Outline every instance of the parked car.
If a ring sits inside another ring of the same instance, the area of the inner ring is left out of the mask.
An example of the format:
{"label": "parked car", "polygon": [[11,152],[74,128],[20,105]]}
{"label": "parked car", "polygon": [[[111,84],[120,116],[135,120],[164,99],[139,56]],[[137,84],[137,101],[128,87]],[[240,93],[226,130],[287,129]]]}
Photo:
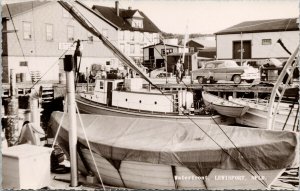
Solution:
{"label": "parked car", "polygon": [[238,66],[236,62],[232,60],[214,60],[216,61],[211,61],[204,64],[202,68],[197,70],[192,71],[192,80],[198,80],[199,84],[202,84],[207,82],[207,80],[209,80],[211,84],[219,80],[233,81],[235,84],[239,84],[244,80],[249,83],[252,83],[255,79],[259,79],[260,77],[258,69],[256,69],[250,66]]}

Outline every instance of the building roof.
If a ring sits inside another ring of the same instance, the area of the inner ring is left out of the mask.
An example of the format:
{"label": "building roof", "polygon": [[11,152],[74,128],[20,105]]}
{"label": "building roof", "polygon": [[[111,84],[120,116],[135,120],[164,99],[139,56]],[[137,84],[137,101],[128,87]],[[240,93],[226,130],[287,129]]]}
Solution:
{"label": "building roof", "polygon": [[182,47],[184,47],[180,45],[168,44],[164,44],[163,42],[159,42],[161,43],[154,44],[144,47],[143,48],[143,49],[153,47],[157,45],[165,45],[171,47],[179,47],[177,48]]}
{"label": "building roof", "polygon": [[[123,30],[137,31],[146,32],[151,32],[155,33],[160,32],[160,30],[144,13],[138,10],[133,10],[119,9],[119,15],[121,16],[117,16],[116,8],[112,7],[107,7],[95,5],[91,8],[93,9],[97,12],[98,12],[107,19],[116,25]],[[130,18],[138,11],[143,18],[143,28],[135,28],[130,25],[130,23],[125,19]]]}
{"label": "building roof", "polygon": [[74,1],[81,6],[95,15],[99,18],[101,19],[112,26],[117,29],[118,29],[120,28],[113,23],[104,17],[100,14],[96,12],[92,9],[88,7],[88,6],[83,3],[79,1]]}
{"label": "building roof", "polygon": [[289,18],[285,19],[281,19],[263,20],[249,21],[243,22],[220,31],[214,34],[217,34],[215,35],[226,34],[249,33],[265,32],[286,31],[295,31],[299,30],[297,18]]}
{"label": "building roof", "polygon": [[201,47],[201,48],[205,46],[200,43],[192,39],[190,40],[186,43],[187,46],[191,46],[191,44],[193,44],[197,46],[197,47]]}
{"label": "building roof", "polygon": [[[50,1],[28,1],[26,2],[22,2],[9,4],[5,5],[2,5],[2,17],[10,18],[8,17],[10,17],[9,13],[10,12],[12,17],[13,17],[20,14],[31,10],[37,7],[44,5],[48,3],[50,3]],[[9,9],[9,11],[8,12],[7,6],[8,5]]]}

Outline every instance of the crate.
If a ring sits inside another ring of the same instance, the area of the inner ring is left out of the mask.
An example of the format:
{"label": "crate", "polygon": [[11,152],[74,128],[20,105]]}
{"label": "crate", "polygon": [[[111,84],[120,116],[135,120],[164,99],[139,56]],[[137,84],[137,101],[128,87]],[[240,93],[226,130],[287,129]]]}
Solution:
{"label": "crate", "polygon": [[52,149],[44,147],[26,144],[6,148],[2,150],[2,179],[3,177],[2,188],[5,189],[39,189],[50,185],[50,155]]}

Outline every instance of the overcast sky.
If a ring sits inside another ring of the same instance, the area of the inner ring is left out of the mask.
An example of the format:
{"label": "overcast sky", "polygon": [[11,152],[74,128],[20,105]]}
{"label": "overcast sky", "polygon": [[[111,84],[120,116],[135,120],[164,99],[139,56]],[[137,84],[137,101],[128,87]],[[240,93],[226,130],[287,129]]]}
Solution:
{"label": "overcast sky", "polygon": [[[186,30],[186,26],[188,26],[188,33],[202,33],[211,34],[229,27],[244,21],[270,19],[299,17],[299,0],[119,0],[120,8],[128,8],[129,5],[134,9],[138,9],[144,12],[161,30],[165,32],[180,33],[184,34]],[[80,0],[89,6],[96,4],[105,6],[114,7],[116,2],[113,0]],[[6,2],[10,3],[23,0],[3,0],[2,3]]]}
{"label": "overcast sky", "polygon": [[[299,17],[299,0],[120,0],[120,8],[128,8],[129,5],[134,9],[138,9],[142,11],[163,31],[177,33],[185,33],[187,24],[189,33],[213,33],[239,23],[244,21],[269,19],[284,18]],[[87,1],[83,1],[88,5],[97,4],[107,6],[114,7],[114,0],[91,0]]]}

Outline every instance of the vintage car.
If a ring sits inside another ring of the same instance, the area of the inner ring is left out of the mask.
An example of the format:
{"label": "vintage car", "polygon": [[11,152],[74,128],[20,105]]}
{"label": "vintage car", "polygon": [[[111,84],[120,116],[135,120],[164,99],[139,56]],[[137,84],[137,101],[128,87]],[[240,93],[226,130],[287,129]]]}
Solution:
{"label": "vintage car", "polygon": [[208,79],[211,83],[213,83],[220,80],[232,81],[236,84],[239,84],[244,80],[249,83],[252,83],[255,79],[259,79],[260,77],[258,69],[256,69],[250,66],[239,66],[235,61],[231,60],[214,60],[216,61],[211,61],[204,64],[201,69],[196,70],[192,71],[192,80],[198,80],[199,84],[202,84],[207,82]]}

